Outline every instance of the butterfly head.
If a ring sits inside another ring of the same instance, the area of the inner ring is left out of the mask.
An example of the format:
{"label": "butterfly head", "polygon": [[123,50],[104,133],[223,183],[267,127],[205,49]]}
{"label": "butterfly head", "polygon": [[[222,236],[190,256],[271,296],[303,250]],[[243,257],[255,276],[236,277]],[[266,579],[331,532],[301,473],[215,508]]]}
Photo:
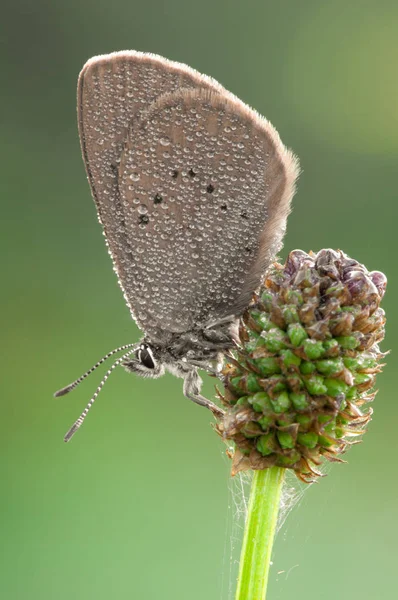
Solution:
{"label": "butterfly head", "polygon": [[157,349],[151,344],[147,342],[142,342],[132,356],[122,363],[126,370],[134,373],[142,377],[151,378],[157,378],[165,374],[165,368],[160,359]]}

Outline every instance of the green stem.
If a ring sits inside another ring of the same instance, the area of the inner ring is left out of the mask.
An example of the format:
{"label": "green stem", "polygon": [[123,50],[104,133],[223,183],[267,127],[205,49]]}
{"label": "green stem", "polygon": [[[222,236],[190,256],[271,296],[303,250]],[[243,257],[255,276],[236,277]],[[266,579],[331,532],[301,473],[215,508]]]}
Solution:
{"label": "green stem", "polygon": [[273,467],[263,470],[254,472],[251,490],[240,562],[236,600],[265,600],[267,587],[269,569],[273,544],[285,469],[277,467]]}

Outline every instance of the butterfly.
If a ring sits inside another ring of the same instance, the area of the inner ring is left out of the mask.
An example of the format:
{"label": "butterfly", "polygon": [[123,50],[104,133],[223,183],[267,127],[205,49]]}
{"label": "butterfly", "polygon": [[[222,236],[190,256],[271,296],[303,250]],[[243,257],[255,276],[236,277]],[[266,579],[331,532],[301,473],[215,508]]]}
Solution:
{"label": "butterfly", "polygon": [[182,64],[151,54],[132,51],[123,51],[92,58],[84,65],[78,80],[78,124],[83,158],[91,190],[117,277],[132,316],[144,334],[141,341],[122,346],[110,352],[78,379],[54,394],[59,397],[69,392],[107,359],[118,353],[122,353],[107,372],[84,411],[65,436],[68,442],[80,426],[109,376],[118,365],[142,377],[157,378],[167,371],[183,379],[183,393],[187,398],[211,410],[216,417],[222,416],[223,410],[201,394],[202,381],[197,369],[219,374],[224,354],[238,342],[238,322],[281,245],[299,170],[298,159],[282,143],[275,127],[214,80]]}

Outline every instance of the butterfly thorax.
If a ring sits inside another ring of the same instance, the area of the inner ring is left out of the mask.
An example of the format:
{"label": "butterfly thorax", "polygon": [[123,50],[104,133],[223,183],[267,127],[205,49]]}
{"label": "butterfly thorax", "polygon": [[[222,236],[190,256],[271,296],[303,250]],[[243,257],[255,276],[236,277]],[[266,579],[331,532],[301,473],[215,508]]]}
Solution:
{"label": "butterfly thorax", "polygon": [[147,336],[143,339],[143,343],[147,344],[152,348],[155,355],[161,362],[167,363],[184,360],[184,362],[197,361],[210,361],[217,360],[218,354],[223,351],[234,346],[236,338],[236,323],[228,322],[214,325],[213,327],[197,328],[181,333],[174,333],[164,332],[164,336],[160,333],[156,342]]}

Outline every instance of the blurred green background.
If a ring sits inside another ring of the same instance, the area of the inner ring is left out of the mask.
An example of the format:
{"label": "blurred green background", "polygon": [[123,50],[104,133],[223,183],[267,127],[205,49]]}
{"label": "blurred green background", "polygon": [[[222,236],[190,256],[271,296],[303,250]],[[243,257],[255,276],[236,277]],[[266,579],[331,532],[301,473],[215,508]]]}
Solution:
{"label": "blurred green background", "polygon": [[[78,71],[89,56],[127,48],[153,52],[183,62],[213,77],[269,118],[300,158],[303,169],[282,256],[292,249],[339,248],[390,278],[384,305],[389,319],[384,349],[393,348],[398,331],[396,304],[398,109],[397,97],[398,3],[386,0],[372,1],[218,0],[185,1],[135,0],[3,0],[0,25],[1,107],[1,179],[2,333],[1,530],[0,597],[12,600],[46,600],[127,598],[189,600],[229,599],[230,546],[228,535],[234,514],[225,449],[210,427],[209,414],[182,397],[182,382],[169,376],[157,381],[143,381],[121,370],[110,379],[82,430],[68,446],[62,436],[82,410],[100,378],[99,372],[67,398],[53,399],[51,393],[79,375],[109,349],[138,339],[139,333],[132,322],[116,282],[99,227],[81,159],[75,117],[75,90]],[[276,542],[269,599],[391,599],[396,589],[397,527],[397,401],[393,386],[394,352],[380,380],[374,418],[363,444],[349,452],[349,464],[333,467],[319,485],[312,486],[289,516]],[[207,379],[205,392],[211,396],[213,383]]]}

